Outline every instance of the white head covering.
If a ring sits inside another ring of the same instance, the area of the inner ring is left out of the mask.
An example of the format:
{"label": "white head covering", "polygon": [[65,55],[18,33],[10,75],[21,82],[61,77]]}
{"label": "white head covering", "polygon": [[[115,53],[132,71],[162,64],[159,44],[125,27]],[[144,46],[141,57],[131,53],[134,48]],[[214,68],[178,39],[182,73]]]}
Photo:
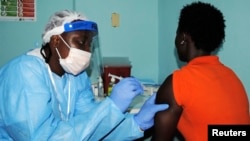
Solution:
{"label": "white head covering", "polygon": [[69,23],[75,20],[83,20],[88,21],[87,16],[86,18],[83,14],[76,12],[67,10],[63,10],[55,13],[50,17],[49,22],[48,22],[42,35],[43,43],[44,44],[48,43],[50,40],[51,36],[56,35],[62,34],[64,31],[64,24]]}

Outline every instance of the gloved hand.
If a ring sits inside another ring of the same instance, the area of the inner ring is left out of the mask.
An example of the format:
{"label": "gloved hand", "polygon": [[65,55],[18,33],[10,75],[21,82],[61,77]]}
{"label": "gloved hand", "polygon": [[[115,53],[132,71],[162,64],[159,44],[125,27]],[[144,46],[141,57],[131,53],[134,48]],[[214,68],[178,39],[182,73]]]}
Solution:
{"label": "gloved hand", "polygon": [[118,82],[113,88],[110,95],[110,99],[113,100],[113,101],[122,112],[125,112],[129,106],[135,96],[136,96],[143,93],[144,92],[143,88],[141,84],[136,78],[132,77],[127,77]]}
{"label": "gloved hand", "polygon": [[154,93],[151,97],[147,99],[145,103],[143,105],[138,113],[134,115],[134,119],[135,121],[143,131],[144,130],[151,128],[154,124],[154,119],[155,113],[157,113],[159,111],[165,110],[170,106],[167,104],[155,104],[156,93]]}

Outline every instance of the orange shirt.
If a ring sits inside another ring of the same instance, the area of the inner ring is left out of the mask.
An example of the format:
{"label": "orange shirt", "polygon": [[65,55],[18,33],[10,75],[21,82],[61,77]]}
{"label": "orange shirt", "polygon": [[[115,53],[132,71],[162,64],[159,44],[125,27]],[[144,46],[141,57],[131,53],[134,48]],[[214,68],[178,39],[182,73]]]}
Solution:
{"label": "orange shirt", "polygon": [[242,83],[233,71],[229,68],[223,65],[219,60],[218,56],[205,56],[203,57],[199,57],[192,60],[185,66],[178,70],[174,71],[173,76],[173,89],[175,98],[178,104],[183,107],[183,111],[180,119],[178,124],[178,128],[183,135],[187,141],[207,141],[208,137],[208,124],[250,124],[249,111],[249,105],[248,98],[246,92]]}

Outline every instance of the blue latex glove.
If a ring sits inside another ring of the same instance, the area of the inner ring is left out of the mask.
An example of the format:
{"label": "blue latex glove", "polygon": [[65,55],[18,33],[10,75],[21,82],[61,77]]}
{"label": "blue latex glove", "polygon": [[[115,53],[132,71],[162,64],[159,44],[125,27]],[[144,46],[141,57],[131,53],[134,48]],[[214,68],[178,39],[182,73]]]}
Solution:
{"label": "blue latex glove", "polygon": [[110,99],[113,100],[113,101],[122,112],[125,112],[129,106],[135,96],[136,96],[143,93],[144,92],[143,88],[141,84],[136,78],[132,77],[127,77],[118,82],[112,89],[112,91],[110,95]]}
{"label": "blue latex glove", "polygon": [[151,128],[154,124],[154,119],[155,113],[157,113],[159,111],[165,110],[170,106],[167,104],[155,104],[156,93],[154,93],[143,105],[139,112],[136,115],[135,113],[134,119],[135,121],[143,131],[144,130]]}

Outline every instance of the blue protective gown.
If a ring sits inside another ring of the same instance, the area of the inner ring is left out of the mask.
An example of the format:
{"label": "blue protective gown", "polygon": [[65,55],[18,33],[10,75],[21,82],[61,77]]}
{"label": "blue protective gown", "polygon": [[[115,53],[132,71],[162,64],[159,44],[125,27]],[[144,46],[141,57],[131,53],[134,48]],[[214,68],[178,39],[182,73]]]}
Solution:
{"label": "blue protective gown", "polygon": [[[97,141],[107,134],[104,140],[116,141],[133,140],[143,136],[143,132],[141,132],[138,126],[134,121],[132,115],[128,114],[123,114],[116,106],[111,99],[107,98],[101,102],[96,102],[92,90],[91,83],[85,71],[77,76],[66,74],[64,76],[60,77],[53,73],[51,73],[52,79],[47,65],[44,61],[39,52],[41,48],[37,48],[23,55],[14,59],[0,69],[0,140],[13,141],[69,141]],[[54,81],[54,86],[52,81]],[[111,130],[112,132],[108,134]]]}

